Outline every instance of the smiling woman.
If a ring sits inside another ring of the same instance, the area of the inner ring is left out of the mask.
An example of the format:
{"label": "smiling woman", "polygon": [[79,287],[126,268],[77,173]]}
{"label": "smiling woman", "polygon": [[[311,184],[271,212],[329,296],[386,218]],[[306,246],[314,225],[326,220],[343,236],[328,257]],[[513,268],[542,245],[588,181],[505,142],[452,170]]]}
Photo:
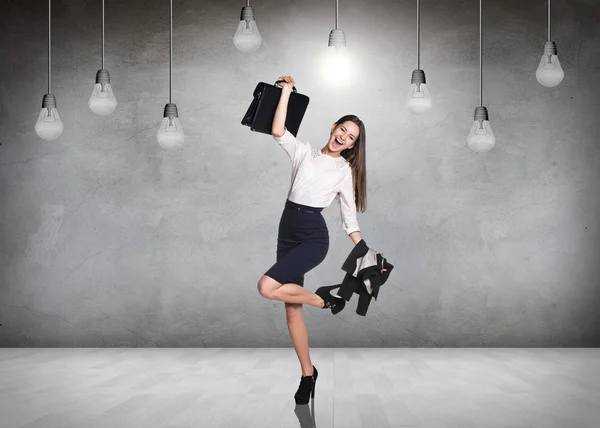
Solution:
{"label": "smiling woman", "polygon": [[272,126],[272,135],[289,156],[292,163],[292,181],[279,226],[277,246],[277,261],[258,281],[258,291],[266,299],[284,301],[289,332],[302,368],[302,375],[299,388],[295,395],[296,404],[307,404],[314,391],[318,372],[311,362],[308,345],[308,337],[302,314],[302,305],[306,304],[320,308],[330,309],[333,314],[339,313],[345,306],[345,299],[330,294],[330,287],[320,287],[315,294],[303,288],[305,274],[320,264],[326,257],[329,246],[329,233],[321,211],[330,205],[335,197],[339,196],[341,217],[344,230],[356,245],[363,240],[357,220],[357,210],[364,211],[366,206],[365,129],[363,122],[355,115],[345,115],[332,125],[328,142],[322,149],[312,148],[310,144],[297,139],[284,127],[290,95],[295,82],[291,76],[282,76],[278,80],[284,82]]}
{"label": "smiling woman", "polygon": [[323,153],[328,154],[333,157],[343,157],[351,167],[354,196],[357,210],[363,212],[366,210],[366,133],[364,124],[356,115],[346,115],[335,122],[331,129],[331,135],[327,146],[322,149]]}

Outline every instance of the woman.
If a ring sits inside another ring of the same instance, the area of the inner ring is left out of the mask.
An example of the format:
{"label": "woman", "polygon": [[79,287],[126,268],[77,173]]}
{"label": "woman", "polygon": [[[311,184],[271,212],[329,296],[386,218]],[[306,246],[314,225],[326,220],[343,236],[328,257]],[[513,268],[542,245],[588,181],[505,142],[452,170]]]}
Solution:
{"label": "woman", "polygon": [[258,288],[261,295],[267,299],[285,302],[288,329],[302,368],[302,377],[295,398],[297,404],[307,404],[314,391],[318,373],[310,359],[307,333],[302,314],[302,304],[330,310],[335,314],[341,310],[345,302],[342,298],[332,296],[325,286],[313,293],[303,288],[304,274],[318,265],[325,259],[329,245],[329,237],[326,223],[320,212],[331,204],[334,198],[339,195],[341,217],[344,230],[356,245],[362,238],[356,215],[357,211],[364,212],[366,207],[365,128],[363,122],[354,115],[344,116],[334,123],[331,129],[328,143],[320,150],[312,148],[309,144],[297,140],[285,127],[288,102],[295,82],[291,76],[280,76],[282,89],[272,126],[272,135],[289,155],[292,162],[292,181],[279,226],[277,246],[277,262],[259,279]]}

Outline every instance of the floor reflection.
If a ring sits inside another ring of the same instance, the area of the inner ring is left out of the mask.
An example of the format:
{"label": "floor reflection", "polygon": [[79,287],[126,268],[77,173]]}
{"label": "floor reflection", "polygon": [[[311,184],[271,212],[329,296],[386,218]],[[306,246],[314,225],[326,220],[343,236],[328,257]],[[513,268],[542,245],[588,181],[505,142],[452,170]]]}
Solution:
{"label": "floor reflection", "polygon": [[309,404],[301,405],[296,405],[294,409],[294,413],[295,413],[298,419],[301,428],[316,428],[315,414],[314,407],[314,398]]}

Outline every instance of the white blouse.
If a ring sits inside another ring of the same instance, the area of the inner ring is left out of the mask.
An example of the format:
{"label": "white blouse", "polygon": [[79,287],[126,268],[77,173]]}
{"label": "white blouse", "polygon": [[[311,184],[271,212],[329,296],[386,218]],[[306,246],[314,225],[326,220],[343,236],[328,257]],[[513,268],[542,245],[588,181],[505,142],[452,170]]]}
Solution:
{"label": "white blouse", "polygon": [[303,142],[295,138],[286,128],[284,135],[280,138],[274,137],[288,154],[292,162],[292,176],[290,189],[288,193],[288,199],[293,202],[307,206],[327,208],[338,194],[343,229],[348,234],[360,230],[357,220],[357,216],[352,179],[352,173],[350,165],[343,157],[335,158],[325,154],[319,149],[312,148],[308,142]]}

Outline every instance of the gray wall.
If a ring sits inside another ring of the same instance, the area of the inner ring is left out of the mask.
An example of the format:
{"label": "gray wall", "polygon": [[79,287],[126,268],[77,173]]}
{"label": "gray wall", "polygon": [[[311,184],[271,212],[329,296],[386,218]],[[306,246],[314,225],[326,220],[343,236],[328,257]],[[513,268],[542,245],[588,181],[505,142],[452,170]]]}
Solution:
{"label": "gray wall", "polygon": [[[40,140],[33,129],[47,85],[47,5],[35,0],[4,1],[0,46],[0,226],[0,346],[46,346],[212,346],[259,347],[290,346],[282,302],[267,301],[257,293],[256,280],[274,263],[277,227],[290,179],[290,160],[270,136],[254,133],[239,124],[257,83],[291,73],[299,90],[312,98],[298,137],[320,148],[326,141],[331,124],[344,113],[355,113],[365,121],[368,135],[368,211],[358,216],[367,244],[383,252],[396,268],[364,319],[355,313],[356,299],[339,315],[305,306],[311,347],[412,346],[419,347],[600,346],[600,256],[599,138],[600,6],[597,1],[553,2],[553,35],[566,76],[561,85],[551,89],[540,86],[534,76],[546,37],[546,1],[497,0],[484,2],[484,103],[488,108],[498,144],[490,153],[477,155],[465,143],[479,98],[478,1],[422,1],[421,61],[435,104],[429,116],[414,117],[403,107],[411,72],[416,66],[416,1],[350,0],[340,1],[340,27],[346,31],[349,49],[355,61],[354,82],[346,88],[327,85],[320,79],[316,60],[327,53],[327,37],[334,24],[333,1],[252,1],[264,42],[256,54],[238,53],[232,42],[243,0],[175,1],[173,94],[188,141],[180,151],[166,152],[159,147],[155,137],[168,96],[168,1],[106,1],[106,63],[119,104],[111,117],[96,117],[86,106],[100,62],[100,0],[53,1],[53,88],[66,130],[57,141]],[[341,264],[353,245],[341,229],[337,201],[325,213],[332,241],[326,261],[306,276],[306,288],[342,281]]]}

